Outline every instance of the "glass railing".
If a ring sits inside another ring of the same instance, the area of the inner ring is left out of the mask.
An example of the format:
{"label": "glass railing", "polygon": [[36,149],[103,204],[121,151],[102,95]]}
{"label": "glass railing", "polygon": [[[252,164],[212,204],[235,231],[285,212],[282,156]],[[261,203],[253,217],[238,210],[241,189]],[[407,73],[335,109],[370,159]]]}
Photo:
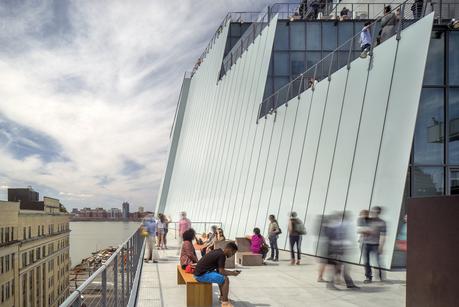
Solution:
{"label": "glass railing", "polygon": [[[332,52],[327,55],[314,65],[285,85],[280,88],[270,96],[264,99],[259,108],[258,119],[274,112],[279,107],[285,104],[290,100],[310,88],[313,90],[316,83],[326,78],[330,79],[332,74],[346,65],[349,69],[351,61],[362,55],[360,51],[356,53],[356,48],[360,48],[360,32],[345,42]],[[408,0],[393,8],[386,14],[382,11],[378,13],[376,18],[369,26],[371,33],[372,41],[365,55],[372,56],[373,48],[389,38],[395,35],[399,36],[401,31],[431,11],[427,8],[423,8],[419,13],[413,14],[412,9],[415,0]],[[395,25],[383,29],[382,23],[389,18],[395,18]]]}
{"label": "glass railing", "polygon": [[78,307],[83,306],[87,307],[94,306],[135,306],[136,301],[144,251],[145,247],[144,240],[138,228],[124,243],[123,242],[105,263],[101,263],[100,267],[73,292],[60,306],[63,307]]}

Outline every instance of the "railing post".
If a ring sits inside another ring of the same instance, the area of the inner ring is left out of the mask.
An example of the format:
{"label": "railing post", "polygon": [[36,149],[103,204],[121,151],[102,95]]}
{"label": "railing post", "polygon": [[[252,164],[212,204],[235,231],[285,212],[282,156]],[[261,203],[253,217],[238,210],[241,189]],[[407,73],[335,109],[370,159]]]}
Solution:
{"label": "railing post", "polygon": [[403,3],[400,8],[400,19],[397,26],[397,34],[396,39],[399,40],[401,39],[401,35],[402,25],[404,17],[405,3]]}
{"label": "railing post", "polygon": [[101,274],[101,280],[102,284],[101,291],[101,305],[102,307],[106,307],[107,305],[107,277],[106,270],[107,272],[107,267],[105,267]]}
{"label": "railing post", "polygon": [[121,306],[125,306],[125,272],[126,268],[125,265],[125,261],[126,257],[125,254],[124,245],[121,251],[121,287],[122,285],[121,294]]}
{"label": "railing post", "polygon": [[114,286],[113,284],[114,290],[114,307],[117,307],[118,305],[118,263],[119,259],[117,254],[114,259],[114,269],[113,267],[114,273],[113,271],[114,277]]}
{"label": "railing post", "polygon": [[331,54],[330,67],[329,65],[328,76],[328,81],[331,81],[331,74],[333,63],[334,58],[335,54],[335,52],[332,52]]}
{"label": "railing post", "polygon": [[349,51],[348,55],[347,66],[347,70],[350,70],[351,67],[350,64],[352,60],[352,53],[354,41],[354,37],[353,37],[351,42],[350,43]]}
{"label": "railing post", "polygon": [[297,95],[299,100],[300,100],[300,96],[302,92],[301,90],[304,80],[304,74],[301,74],[299,87],[298,91],[298,95]]}

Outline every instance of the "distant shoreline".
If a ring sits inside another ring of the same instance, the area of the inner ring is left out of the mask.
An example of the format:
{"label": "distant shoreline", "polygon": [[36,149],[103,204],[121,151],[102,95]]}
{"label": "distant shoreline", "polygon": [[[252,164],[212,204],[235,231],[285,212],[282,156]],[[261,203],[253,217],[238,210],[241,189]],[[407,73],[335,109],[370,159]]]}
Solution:
{"label": "distant shoreline", "polygon": [[69,223],[70,222],[121,222],[125,223],[134,222],[139,222],[143,221],[141,219],[131,220],[118,220],[100,219],[70,219]]}

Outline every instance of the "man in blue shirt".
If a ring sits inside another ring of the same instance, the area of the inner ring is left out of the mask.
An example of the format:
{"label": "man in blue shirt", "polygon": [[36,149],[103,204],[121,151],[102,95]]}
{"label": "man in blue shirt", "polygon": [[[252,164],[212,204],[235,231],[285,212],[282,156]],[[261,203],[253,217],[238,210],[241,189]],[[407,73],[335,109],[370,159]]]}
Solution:
{"label": "man in blue shirt", "polygon": [[367,54],[370,49],[372,43],[371,28],[371,24],[368,20],[364,25],[364,26],[360,34],[360,40],[361,50],[362,52],[360,56],[362,58],[366,58]]}
{"label": "man in blue shirt", "polygon": [[144,260],[147,262],[152,259],[154,264],[158,262],[158,255],[156,249],[156,243],[155,241],[156,237],[157,225],[153,215],[149,215],[147,219],[145,219],[143,225],[144,229],[148,232],[148,236],[144,239],[146,239],[147,247],[147,255]]}

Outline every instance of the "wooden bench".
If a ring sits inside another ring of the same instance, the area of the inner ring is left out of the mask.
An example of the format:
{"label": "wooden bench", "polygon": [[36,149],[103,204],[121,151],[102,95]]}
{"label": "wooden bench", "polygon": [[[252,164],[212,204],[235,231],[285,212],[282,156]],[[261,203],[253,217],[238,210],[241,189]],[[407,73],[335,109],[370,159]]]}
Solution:
{"label": "wooden bench", "polygon": [[244,266],[259,266],[263,265],[263,259],[261,254],[258,254],[251,252],[250,247],[250,240],[244,237],[245,238],[236,238],[236,243],[238,247],[238,251],[236,255],[237,261],[238,264]]}
{"label": "wooden bench", "polygon": [[182,269],[180,265],[177,265],[177,283],[180,285],[185,284],[186,286],[187,307],[208,307],[212,306],[212,296],[213,298],[212,289],[212,284],[208,283],[200,283],[194,278],[193,274],[187,273]]}

